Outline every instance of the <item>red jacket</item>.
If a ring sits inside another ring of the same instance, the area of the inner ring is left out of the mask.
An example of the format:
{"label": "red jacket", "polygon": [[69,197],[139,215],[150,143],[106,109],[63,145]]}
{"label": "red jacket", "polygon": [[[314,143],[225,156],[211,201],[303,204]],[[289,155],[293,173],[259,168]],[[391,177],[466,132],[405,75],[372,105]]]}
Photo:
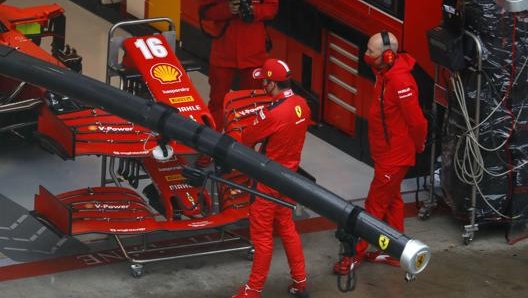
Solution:
{"label": "red jacket", "polygon": [[[241,136],[242,143],[250,147],[254,147],[258,142],[262,143],[259,151],[268,157],[293,171],[297,171],[301,158],[301,153],[305,140],[306,134],[308,127],[311,122],[311,111],[304,98],[295,94],[289,89],[276,95],[273,99],[275,103],[261,110],[258,115],[253,124],[244,129]],[[256,186],[258,190],[264,192],[292,203],[291,199],[283,197],[276,191],[260,183]]]}
{"label": "red jacket", "polygon": [[274,97],[275,103],[260,111],[253,124],[247,127],[243,130],[241,138],[243,144],[252,147],[259,142],[263,142],[263,149],[266,156],[273,160],[294,171],[297,171],[301,158],[301,152],[304,144],[307,128],[310,123],[311,113],[309,108],[304,98],[294,94],[290,89],[279,94]]}
{"label": "red jacket", "polygon": [[415,60],[410,56],[404,53],[399,53],[394,64],[388,71],[376,73],[375,97],[373,98],[368,117],[368,132],[371,156],[375,163],[382,163],[386,165],[411,166],[415,164],[415,156],[417,152],[422,152],[427,134],[427,122],[419,104],[417,85],[411,73]]}
{"label": "red jacket", "polygon": [[212,40],[210,59],[209,63],[217,66],[235,68],[239,69],[260,67],[266,58],[265,40],[266,40],[266,31],[264,21],[273,19],[278,10],[279,0],[252,0],[253,4],[254,20],[250,23],[246,23],[237,15],[231,14],[228,4],[229,0],[201,0],[200,9],[204,20],[214,21],[215,34],[221,32],[223,27],[227,26],[222,36]]}

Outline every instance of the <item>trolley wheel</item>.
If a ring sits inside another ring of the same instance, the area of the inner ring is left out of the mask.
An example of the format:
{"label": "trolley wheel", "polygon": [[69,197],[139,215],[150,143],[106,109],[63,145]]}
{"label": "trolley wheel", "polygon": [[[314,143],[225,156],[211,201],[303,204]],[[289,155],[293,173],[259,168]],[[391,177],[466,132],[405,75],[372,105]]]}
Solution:
{"label": "trolley wheel", "polygon": [[472,240],[473,240],[471,236],[465,236],[464,235],[463,240],[464,245],[469,245]]}
{"label": "trolley wheel", "polygon": [[254,257],[255,249],[252,247],[248,249],[246,255],[246,259],[250,261],[252,261]]}
{"label": "trolley wheel", "polygon": [[421,207],[418,213],[419,218],[423,220],[424,220],[428,219],[431,215],[431,213],[430,209],[425,207]]}
{"label": "trolley wheel", "polygon": [[413,274],[407,272],[405,275],[404,279],[406,282],[410,282],[416,280],[416,276],[417,275]]}
{"label": "trolley wheel", "polygon": [[131,264],[130,267],[130,271],[131,275],[135,278],[140,278],[144,273],[144,269],[142,264]]}

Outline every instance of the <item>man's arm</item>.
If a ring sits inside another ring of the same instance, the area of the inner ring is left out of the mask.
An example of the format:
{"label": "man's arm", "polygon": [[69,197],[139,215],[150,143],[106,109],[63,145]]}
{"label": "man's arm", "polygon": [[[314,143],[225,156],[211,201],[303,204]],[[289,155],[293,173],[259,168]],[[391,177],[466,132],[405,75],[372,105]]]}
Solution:
{"label": "man's arm", "polygon": [[249,147],[253,147],[257,143],[262,141],[268,137],[274,132],[273,126],[273,120],[269,117],[271,116],[267,111],[267,109],[262,109],[257,116],[254,121],[252,125],[247,126],[243,131],[241,135],[241,142],[245,145]]}
{"label": "man's arm", "polygon": [[251,6],[253,6],[253,12],[255,19],[255,21],[261,21],[272,20],[276,15],[278,11],[279,4],[279,0],[264,0],[260,3],[255,3]]}
{"label": "man's arm", "polygon": [[423,114],[422,110],[419,104],[417,86],[413,85],[401,85],[396,90],[398,100],[403,117],[407,125],[410,135],[414,142],[416,151],[419,153],[423,152],[425,148],[425,144],[427,135],[428,125],[427,121]]}

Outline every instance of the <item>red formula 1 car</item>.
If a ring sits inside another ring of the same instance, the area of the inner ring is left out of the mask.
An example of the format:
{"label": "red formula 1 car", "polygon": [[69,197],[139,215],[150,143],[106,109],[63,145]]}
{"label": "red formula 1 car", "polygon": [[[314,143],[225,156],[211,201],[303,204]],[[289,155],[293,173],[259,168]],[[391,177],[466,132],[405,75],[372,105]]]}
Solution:
{"label": "red formula 1 car", "polygon": [[[4,4],[0,2],[0,44],[14,48],[22,52],[48,62],[80,72],[82,68],[82,59],[74,49],[65,44],[65,28],[66,20],[63,9],[56,4],[44,5],[25,8],[20,8]],[[30,85],[25,82],[11,79],[0,75],[0,132],[12,132],[21,136],[26,136],[34,131],[38,112],[42,105],[68,104],[69,99],[56,94],[51,93],[44,89]],[[49,52],[41,47],[49,43],[50,47]]]}
{"label": "red formula 1 car", "polygon": [[[125,248],[120,239],[119,235],[142,234],[160,231],[187,231],[217,229],[221,230],[219,238],[195,244],[205,248],[208,243],[231,242],[229,248],[209,250],[205,253],[239,250],[247,250],[251,255],[252,247],[248,241],[223,227],[247,218],[251,190],[249,178],[235,171],[228,171],[214,164],[205,169],[194,167],[198,160],[204,157],[194,150],[172,140],[166,140],[162,135],[97,108],[83,107],[64,110],[43,109],[38,120],[38,134],[42,144],[65,159],[71,159],[83,155],[100,155],[103,161],[102,186],[89,187],[60,194],[52,194],[42,186],[35,198],[35,214],[64,235],[76,235],[90,233],[101,233],[114,235],[123,253],[131,262],[131,274],[136,277],[143,275],[142,263],[159,260],[159,256],[149,258],[150,252],[145,249],[142,257],[131,258],[132,253]],[[148,101],[159,103],[172,107],[171,111],[189,118],[201,124],[214,128],[214,121],[202,99],[175,53],[176,40],[171,19],[162,18],[123,22],[115,25],[110,32],[107,71],[107,83],[111,83],[117,79],[119,88],[143,97]],[[242,91],[228,96],[226,100],[226,105],[229,133],[236,137],[236,132],[244,127],[261,105],[269,103],[269,97],[262,92]],[[145,36],[115,37],[114,32],[119,27],[159,21],[169,22],[169,31]],[[135,191],[141,186],[143,196]],[[178,251],[173,257],[182,257]]]}

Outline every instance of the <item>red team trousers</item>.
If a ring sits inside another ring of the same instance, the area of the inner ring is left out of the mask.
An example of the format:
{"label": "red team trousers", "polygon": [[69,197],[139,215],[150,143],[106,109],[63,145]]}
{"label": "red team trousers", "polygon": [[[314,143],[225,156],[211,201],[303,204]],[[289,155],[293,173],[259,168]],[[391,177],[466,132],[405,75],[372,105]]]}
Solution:
{"label": "red team trousers", "polygon": [[254,245],[255,251],[251,273],[247,285],[253,289],[261,290],[264,286],[269,271],[272,258],[273,248],[273,230],[281,238],[291,271],[291,275],[294,280],[301,281],[306,278],[304,258],[301,240],[294,224],[292,210],[289,208],[257,197],[255,201],[250,206],[250,236]]}
{"label": "red team trousers", "polygon": [[[368,196],[365,202],[365,210],[375,217],[385,222],[392,227],[399,231],[404,232],[404,203],[401,194],[401,184],[410,166],[395,166],[375,164],[374,171],[374,176],[370,186]],[[364,240],[360,240],[356,248],[358,255],[362,255],[368,247],[368,243]]]}

